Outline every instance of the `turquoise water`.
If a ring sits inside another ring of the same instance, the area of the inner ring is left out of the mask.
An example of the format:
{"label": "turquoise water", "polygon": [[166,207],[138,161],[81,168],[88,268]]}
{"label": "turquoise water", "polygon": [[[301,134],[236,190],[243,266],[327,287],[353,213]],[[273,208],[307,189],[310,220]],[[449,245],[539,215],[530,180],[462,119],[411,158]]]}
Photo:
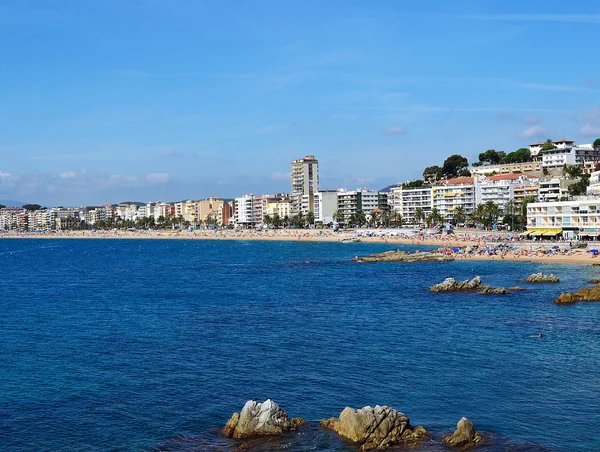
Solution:
{"label": "turquoise water", "polygon": [[[7,240],[0,240],[0,450],[232,450],[239,444],[220,437],[217,430],[249,398],[273,398],[291,415],[315,421],[338,414],[346,406],[386,404],[406,413],[414,425],[425,425],[437,438],[451,430],[462,415],[470,418],[479,430],[492,437],[488,450],[600,451],[600,303],[557,306],[551,302],[561,291],[577,289],[600,274],[600,267],[503,262],[401,263],[360,264],[350,261],[354,255],[390,250],[389,245],[318,243],[151,240]],[[314,425],[282,439],[252,443],[256,450],[354,450],[349,444]],[[505,296],[484,296],[473,294],[430,294],[427,287],[449,276],[464,279],[478,275],[494,286],[524,285],[529,290]],[[558,285],[526,285],[516,279],[541,270],[558,274],[562,280]],[[445,450],[431,442],[423,450]],[[543,332],[542,339],[528,337]]]}

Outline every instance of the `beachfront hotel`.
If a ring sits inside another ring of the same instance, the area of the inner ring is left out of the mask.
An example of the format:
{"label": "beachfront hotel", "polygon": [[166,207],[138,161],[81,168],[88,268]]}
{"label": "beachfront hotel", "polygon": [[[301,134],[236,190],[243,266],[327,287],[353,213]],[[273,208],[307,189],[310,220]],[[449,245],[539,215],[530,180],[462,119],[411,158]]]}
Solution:
{"label": "beachfront hotel", "polygon": [[304,216],[310,211],[315,212],[314,203],[314,196],[319,190],[319,184],[318,161],[312,154],[305,157],[291,162],[291,214],[294,216],[301,212]]}
{"label": "beachfront hotel", "polygon": [[477,202],[475,178],[471,177],[459,177],[451,179],[437,182],[432,188],[432,208],[436,209],[444,219],[452,219],[457,206],[463,208],[466,216],[474,211]]}
{"label": "beachfront hotel", "polygon": [[527,235],[532,237],[547,238],[552,238],[562,235],[563,238],[571,240],[580,239],[597,239],[600,235],[600,199],[585,197],[581,197],[572,201],[549,202],[539,202],[527,204]]}
{"label": "beachfront hotel", "polygon": [[415,224],[415,213],[417,209],[421,209],[426,216],[430,214],[432,207],[432,187],[426,187],[412,188],[406,189],[401,186],[391,188],[390,205],[391,209],[401,214],[403,223],[408,224]]}

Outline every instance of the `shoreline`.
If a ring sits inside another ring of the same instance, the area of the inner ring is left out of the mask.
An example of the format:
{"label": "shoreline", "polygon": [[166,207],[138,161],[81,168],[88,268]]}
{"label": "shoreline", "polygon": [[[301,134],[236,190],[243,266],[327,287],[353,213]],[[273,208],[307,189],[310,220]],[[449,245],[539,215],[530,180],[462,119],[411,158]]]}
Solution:
{"label": "shoreline", "polygon": [[[143,240],[217,240],[240,241],[319,242],[340,243],[345,239],[360,238],[360,243],[414,246],[436,246],[440,252],[454,257],[456,261],[490,261],[552,263],[563,263],[585,265],[600,263],[600,258],[582,249],[556,251],[552,250],[547,252],[548,247],[559,246],[568,248],[568,244],[564,242],[534,243],[517,241],[511,234],[494,234],[487,231],[459,232],[452,236],[444,235],[417,234],[389,235],[389,231],[334,232],[330,230],[311,230],[279,230],[257,231],[250,230],[238,231],[227,230],[223,231],[183,231],[179,232],[143,231],[72,231],[61,233],[0,233],[0,239],[78,239],[107,240],[117,239],[122,240],[134,239]],[[467,249],[477,247],[481,249],[478,254],[462,253],[463,249]],[[497,242],[511,249],[498,252]],[[460,248],[460,252],[455,249]]]}

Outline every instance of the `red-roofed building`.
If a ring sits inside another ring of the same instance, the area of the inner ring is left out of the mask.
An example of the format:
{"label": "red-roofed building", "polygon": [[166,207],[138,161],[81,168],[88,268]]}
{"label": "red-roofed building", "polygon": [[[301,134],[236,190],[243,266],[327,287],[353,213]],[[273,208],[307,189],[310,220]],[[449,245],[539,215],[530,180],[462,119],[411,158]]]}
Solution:
{"label": "red-roofed building", "polygon": [[[478,187],[478,195],[477,203],[484,203],[491,201],[498,205],[505,212],[507,208],[508,202],[515,199],[515,189],[522,187],[524,193],[527,187],[535,187],[536,196],[539,179],[537,176],[526,174],[507,174],[505,175],[499,175],[483,178]],[[534,190],[529,190],[530,194]]]}
{"label": "red-roofed building", "polygon": [[446,221],[454,220],[457,207],[459,208],[463,215],[465,217],[472,213],[477,203],[475,178],[471,177],[460,177],[437,182],[432,188],[432,209],[436,209]]}

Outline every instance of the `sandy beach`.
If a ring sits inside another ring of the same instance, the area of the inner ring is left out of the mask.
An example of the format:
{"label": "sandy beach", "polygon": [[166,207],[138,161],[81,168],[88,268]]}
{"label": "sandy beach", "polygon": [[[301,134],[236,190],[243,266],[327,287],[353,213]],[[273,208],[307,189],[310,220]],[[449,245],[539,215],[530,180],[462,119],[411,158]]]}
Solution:
{"label": "sandy beach", "polygon": [[[391,245],[428,245],[440,247],[444,253],[451,255],[458,260],[476,260],[542,262],[585,264],[600,263],[600,258],[584,249],[569,249],[569,242],[522,242],[519,235],[466,230],[449,235],[445,234],[417,233],[404,230],[369,230],[339,231],[311,229],[300,230],[281,229],[260,231],[250,230],[229,230],[163,231],[149,230],[127,231],[70,231],[46,233],[0,233],[0,239],[159,239],[182,240],[248,240],[326,242],[342,242],[349,239],[358,238],[363,243],[383,243]],[[560,250],[554,248],[560,246]]]}

